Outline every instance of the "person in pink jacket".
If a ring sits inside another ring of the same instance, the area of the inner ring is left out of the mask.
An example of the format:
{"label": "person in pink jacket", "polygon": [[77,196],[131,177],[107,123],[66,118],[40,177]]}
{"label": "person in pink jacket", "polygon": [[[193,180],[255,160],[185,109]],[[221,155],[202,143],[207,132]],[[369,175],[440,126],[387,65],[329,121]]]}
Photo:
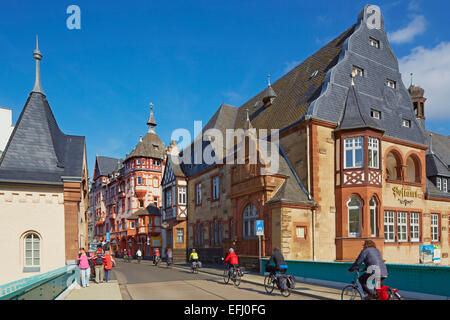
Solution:
{"label": "person in pink jacket", "polygon": [[89,287],[90,267],[89,262],[89,258],[84,248],[81,248],[78,257],[75,259],[77,260],[80,271],[81,277],[81,283],[83,288],[85,287]]}

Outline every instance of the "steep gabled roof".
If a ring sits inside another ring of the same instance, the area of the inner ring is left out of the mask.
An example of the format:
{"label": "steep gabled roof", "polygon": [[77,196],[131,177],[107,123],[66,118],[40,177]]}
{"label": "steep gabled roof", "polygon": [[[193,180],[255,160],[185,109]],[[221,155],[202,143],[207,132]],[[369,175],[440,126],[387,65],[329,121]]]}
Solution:
{"label": "steep gabled roof", "polygon": [[108,157],[101,156],[97,156],[96,159],[96,166],[95,177],[103,176],[107,176],[120,169],[120,167],[123,161],[123,159]]}
{"label": "steep gabled roof", "polygon": [[8,142],[7,146],[0,160],[0,180],[51,183],[61,183],[63,177],[81,179],[83,166],[83,157],[85,153],[85,137],[79,136],[65,135],[59,128],[44,94],[36,92],[31,92]]}
{"label": "steep gabled roof", "polygon": [[[312,55],[300,64],[272,84],[270,88],[267,87],[245,103],[239,109],[235,124],[235,128],[243,128],[246,120],[246,109],[248,108],[250,115],[250,119],[254,128],[259,129],[282,129],[300,120],[306,113],[310,105],[320,94],[328,72],[337,62],[345,41],[353,33],[355,25],[347,30]],[[276,93],[276,97],[273,101],[271,107],[264,107],[263,102],[263,98],[268,94],[268,90],[275,91],[270,94]]]}

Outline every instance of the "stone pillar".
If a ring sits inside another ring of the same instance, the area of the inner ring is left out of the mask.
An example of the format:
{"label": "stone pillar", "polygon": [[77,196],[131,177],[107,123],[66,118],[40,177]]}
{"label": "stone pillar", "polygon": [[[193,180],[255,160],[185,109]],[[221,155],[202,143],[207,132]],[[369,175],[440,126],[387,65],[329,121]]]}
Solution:
{"label": "stone pillar", "polygon": [[71,260],[75,260],[78,253],[79,247],[78,239],[79,231],[78,218],[79,208],[79,204],[81,200],[81,183],[77,182],[64,182],[64,209],[65,231],[65,253],[66,261]]}

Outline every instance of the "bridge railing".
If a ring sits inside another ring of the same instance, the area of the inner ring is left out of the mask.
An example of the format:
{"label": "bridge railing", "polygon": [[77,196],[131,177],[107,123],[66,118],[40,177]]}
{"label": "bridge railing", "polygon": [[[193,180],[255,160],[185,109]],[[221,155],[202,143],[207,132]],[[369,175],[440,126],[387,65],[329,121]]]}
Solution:
{"label": "bridge railing", "polygon": [[6,284],[0,285],[0,300],[52,300],[56,298],[72,284],[79,281],[79,268],[75,265],[68,265],[51,271],[11,282]]}
{"label": "bridge railing", "polygon": [[[389,275],[385,284],[400,290],[450,297],[450,266],[403,264],[394,264],[388,263],[386,265]],[[322,262],[291,260],[287,260],[288,268],[288,273],[297,277],[302,277],[310,279],[343,283],[350,283],[353,279],[354,275],[347,272],[352,264],[347,262]],[[262,259],[261,266],[262,273],[264,274],[264,267],[269,259]]]}

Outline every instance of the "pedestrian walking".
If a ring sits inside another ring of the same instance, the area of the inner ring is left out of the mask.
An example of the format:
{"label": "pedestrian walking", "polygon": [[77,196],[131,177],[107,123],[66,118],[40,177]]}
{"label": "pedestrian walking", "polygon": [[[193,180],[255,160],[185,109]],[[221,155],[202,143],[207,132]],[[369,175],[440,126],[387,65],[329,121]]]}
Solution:
{"label": "pedestrian walking", "polygon": [[138,262],[139,264],[142,258],[142,253],[140,249],[138,249],[136,253],[137,258]]}
{"label": "pedestrian walking", "polygon": [[128,262],[132,261],[131,260],[131,252],[129,248],[127,254],[128,252]]}
{"label": "pedestrian walking", "polygon": [[115,261],[113,257],[111,256],[110,251],[106,251],[104,257],[104,262],[105,278],[105,282],[109,282],[110,280],[110,275],[112,268],[115,264]]}
{"label": "pedestrian walking", "polygon": [[167,264],[170,265],[173,263],[173,253],[171,248],[168,248],[167,251]]}
{"label": "pedestrian walking", "polygon": [[84,248],[81,248],[79,253],[76,259],[80,271],[81,279],[81,286],[84,288],[89,286],[90,269],[89,258]]}
{"label": "pedestrian walking", "polygon": [[93,258],[95,266],[95,283],[102,283],[104,280],[104,256],[102,253],[103,251],[100,247],[97,251],[96,255]]}

